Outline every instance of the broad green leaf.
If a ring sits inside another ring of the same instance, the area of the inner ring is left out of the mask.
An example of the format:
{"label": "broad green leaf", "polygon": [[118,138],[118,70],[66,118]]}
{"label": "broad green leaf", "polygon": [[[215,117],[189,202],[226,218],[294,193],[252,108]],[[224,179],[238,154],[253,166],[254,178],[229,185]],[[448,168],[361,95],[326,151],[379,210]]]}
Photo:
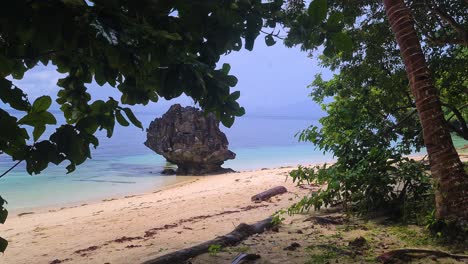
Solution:
{"label": "broad green leaf", "polygon": [[118,109],[115,113],[116,114],[116,118],[119,124],[126,127],[127,126],[129,126],[129,123],[124,117]]}
{"label": "broad green leaf", "polygon": [[265,37],[265,42],[267,46],[271,46],[275,44],[276,42],[271,34],[267,35]]}
{"label": "broad green leaf", "polygon": [[351,51],[353,47],[353,43],[351,39],[347,34],[343,32],[341,32],[333,34],[332,38],[334,45],[338,50],[346,52]]}
{"label": "broad green leaf", "polygon": [[88,139],[91,144],[93,144],[94,148],[98,148],[97,147],[99,144],[99,140],[97,139],[98,138],[92,135],[90,135],[89,139]]}
{"label": "broad green leaf", "polygon": [[39,118],[44,122],[42,123],[53,125],[57,124],[57,121],[54,115],[49,112],[42,112],[40,113],[39,114]]}
{"label": "broad green leaf", "polygon": [[101,68],[104,66],[99,66],[101,67],[97,67],[94,74],[94,78],[97,84],[101,86],[102,86],[106,83],[106,79],[104,70]]}
{"label": "broad green leaf", "polygon": [[79,130],[83,130],[90,134],[94,134],[99,126],[97,122],[96,117],[90,116],[88,116],[78,121],[76,126]]}
{"label": "broad green leaf", "polygon": [[240,107],[235,113],[236,116],[241,116],[245,115],[245,109],[244,107]]}
{"label": "broad green leaf", "polygon": [[133,113],[130,108],[123,108],[123,110],[132,124],[139,128],[143,129],[143,127],[141,123],[136,117]]}
{"label": "broad green leaf", "polygon": [[238,79],[234,76],[231,75],[227,76],[227,82],[230,87],[232,87],[236,86],[236,85],[238,81]]}
{"label": "broad green leaf", "polygon": [[4,239],[1,236],[0,238],[0,252],[3,253],[4,253],[8,245],[8,241]]}
{"label": "broad green leaf", "polygon": [[325,56],[330,58],[336,55],[335,49],[333,48],[329,42],[327,42],[328,46],[327,44],[325,48],[323,51],[323,53]]}
{"label": "broad green leaf", "polygon": [[44,132],[46,128],[46,126],[44,125],[39,125],[41,126],[36,126],[33,131],[33,137],[34,141],[37,141]]}
{"label": "broad green leaf", "polygon": [[17,122],[20,124],[24,124],[32,126],[36,126],[42,124],[42,122],[41,121],[37,119],[37,114],[33,113],[31,113],[26,115]]}
{"label": "broad green leaf", "polygon": [[50,124],[52,125],[57,123],[57,122],[54,116],[50,112],[46,112],[44,111],[42,112],[33,112],[28,114],[22,118],[17,122],[20,124],[24,124],[29,125],[34,127],[46,124]]}
{"label": "broad green leaf", "polygon": [[248,34],[245,39],[245,48],[248,50],[252,51],[254,46],[254,43],[256,36],[251,34]]}
{"label": "broad green leaf", "polygon": [[327,0],[313,0],[310,4],[308,8],[308,13],[311,17],[314,25],[317,25],[325,19],[327,14],[327,8],[328,10],[327,4]]}
{"label": "broad green leaf", "polygon": [[32,111],[35,112],[41,112],[47,110],[50,106],[52,102],[51,98],[48,96],[41,96],[35,100],[32,106]]}
{"label": "broad green leaf", "polygon": [[251,14],[247,17],[246,29],[245,38],[245,48],[250,51],[253,50],[255,40],[257,36],[258,36],[263,24],[263,21],[261,17],[257,15]]}
{"label": "broad green leaf", "polygon": [[230,97],[231,95],[231,97],[234,101],[238,99],[239,99],[240,95],[240,91],[236,91],[232,93],[231,93]]}
{"label": "broad green leaf", "polygon": [[343,14],[339,12],[335,12],[331,14],[327,20],[326,24],[326,28],[330,33],[333,32],[337,32],[341,31],[343,27],[343,22],[342,24],[343,18]]}
{"label": "broad green leaf", "polygon": [[228,75],[231,68],[231,67],[228,63],[224,63],[222,67],[222,72],[226,75]]}
{"label": "broad green leaf", "polygon": [[4,102],[5,103],[10,104],[11,107],[17,110],[24,111],[28,111],[31,107],[27,99],[27,97],[22,90],[12,84],[12,82],[6,79],[4,79],[0,78],[0,100]]}
{"label": "broad green leaf", "polygon": [[8,216],[8,212],[5,208],[1,207],[0,208],[0,224],[4,224]]}
{"label": "broad green leaf", "polygon": [[228,127],[228,128],[232,126],[234,122],[234,117],[232,116],[226,116],[226,115],[221,118],[221,120],[222,124],[226,127]]}

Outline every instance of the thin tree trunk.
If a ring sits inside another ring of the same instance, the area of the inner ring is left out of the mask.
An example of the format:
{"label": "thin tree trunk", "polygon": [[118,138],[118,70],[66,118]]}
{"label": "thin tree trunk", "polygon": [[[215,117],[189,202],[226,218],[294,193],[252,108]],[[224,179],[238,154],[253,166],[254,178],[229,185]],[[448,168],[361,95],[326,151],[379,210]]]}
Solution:
{"label": "thin tree trunk", "polygon": [[443,220],[452,220],[463,223],[468,223],[468,179],[458,154],[455,149],[444,118],[438,93],[430,74],[414,25],[410,10],[402,0],[383,0],[388,19],[399,46],[409,80],[412,93],[415,98],[418,113],[423,131],[423,136],[430,163],[431,172],[436,184],[436,218]]}

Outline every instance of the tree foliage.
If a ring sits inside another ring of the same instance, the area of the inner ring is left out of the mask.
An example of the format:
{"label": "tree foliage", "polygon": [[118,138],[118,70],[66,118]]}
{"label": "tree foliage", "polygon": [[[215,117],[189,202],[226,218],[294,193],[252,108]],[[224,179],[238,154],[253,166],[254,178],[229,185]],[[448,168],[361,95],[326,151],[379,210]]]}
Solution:
{"label": "tree foliage", "polygon": [[[57,1],[8,1],[0,12],[0,99],[14,109],[25,112],[25,116],[18,120],[3,109],[0,112],[1,124],[10,127],[0,135],[0,151],[18,160],[26,160],[28,173],[38,173],[46,167],[49,162],[58,163],[68,159],[70,171],[90,157],[89,145],[98,146],[98,140],[93,134],[99,129],[105,129],[108,137],[112,136],[115,121],[125,126],[130,122],[137,126],[142,127],[129,108],[121,106],[118,101],[126,105],[146,104],[150,101],[156,102],[160,96],[169,99],[185,94],[193,98],[204,110],[216,112],[221,121],[228,126],[232,125],[234,118],[243,114],[244,110],[236,101],[238,94],[230,94],[230,88],[236,85],[237,79],[229,73],[228,66],[216,70],[216,64],[222,54],[241,49],[243,37],[246,49],[252,49],[254,41],[264,24],[274,26],[273,15],[281,7],[279,2],[263,3],[259,1],[145,1],[141,2],[123,1]],[[39,64],[54,64],[59,72],[67,75],[56,83],[61,88],[56,100],[64,114],[67,124],[62,125],[46,140],[38,141],[46,125],[56,124],[55,118],[47,111],[51,103],[50,97],[41,97],[31,104],[23,90],[14,84],[14,79],[21,79],[28,70]],[[121,100],[93,101],[86,86],[94,80],[100,85],[108,84],[121,92]],[[33,127],[33,144],[28,144],[30,137],[25,129],[25,125]]]}
{"label": "tree foliage", "polygon": [[[388,24],[381,1],[354,1],[354,5],[346,1],[326,1],[328,7],[326,16],[321,16],[322,22],[312,27],[306,27],[304,21],[310,20],[310,7],[323,1],[312,1],[308,10],[297,11],[290,19],[291,29],[285,42],[288,46],[299,45],[313,55],[325,45],[320,60],[323,66],[339,72],[330,80],[323,80],[319,74],[311,85],[313,100],[321,104],[328,115],[320,120],[321,126],[313,126],[301,132],[298,139],[313,142],[319,149],[333,154],[338,161],[331,166],[299,169],[290,174],[297,181],[316,181],[327,184],[326,188],[304,199],[290,209],[294,211],[342,203],[350,209],[363,213],[379,209],[391,208],[404,215],[410,203],[417,210],[422,201],[431,201],[431,182],[425,171],[427,167],[405,156],[421,149],[423,142],[420,124],[416,114],[414,99],[409,92],[408,81],[396,42]],[[466,75],[467,47],[459,44],[461,37],[460,32],[438,15],[436,10],[442,10],[460,25],[466,25],[462,1],[448,1],[429,2],[411,2],[414,15],[432,11],[429,16],[414,16],[419,25],[425,26],[417,28],[425,44],[424,49],[441,95],[447,121],[456,121],[451,123],[451,130],[466,139],[466,129],[468,84]],[[333,43],[337,32],[347,36],[341,41],[343,46],[325,46],[329,42]]]}
{"label": "tree foliage", "polygon": [[[97,130],[106,130],[108,138],[112,136],[116,122],[123,126],[133,125],[143,127],[127,105],[145,104],[158,101],[158,98],[172,99],[184,94],[194,99],[204,110],[214,112],[224,125],[231,126],[236,116],[242,116],[245,111],[236,101],[239,97],[239,92],[230,93],[230,89],[236,85],[237,77],[228,74],[230,67],[226,64],[220,69],[216,65],[222,55],[245,48],[252,51],[256,39],[263,27],[275,27],[277,13],[281,10],[282,1],[263,2],[259,0],[206,1],[202,0],[186,1],[65,0],[37,1],[16,0],[5,2],[0,10],[0,99],[3,103],[0,109],[0,154],[10,156],[17,161],[25,161],[27,173],[38,174],[51,163],[57,164],[68,161],[67,171],[71,172],[91,156],[90,146],[97,147],[99,142],[95,135]],[[49,110],[52,102],[50,96],[42,96],[30,103],[26,92],[15,84],[15,80],[21,80],[28,71],[40,64],[56,66],[58,72],[66,75],[57,82],[59,89],[56,101],[64,115],[66,124],[59,124]],[[94,101],[88,87],[94,80],[99,86],[108,85],[119,90],[122,97]],[[48,125],[58,126],[48,139],[41,137]],[[0,221],[6,214],[4,200],[0,199]],[[21,112],[20,118],[11,114],[7,108],[11,108]],[[273,43],[271,36],[265,39],[268,45]],[[0,252],[6,246],[1,239]]]}

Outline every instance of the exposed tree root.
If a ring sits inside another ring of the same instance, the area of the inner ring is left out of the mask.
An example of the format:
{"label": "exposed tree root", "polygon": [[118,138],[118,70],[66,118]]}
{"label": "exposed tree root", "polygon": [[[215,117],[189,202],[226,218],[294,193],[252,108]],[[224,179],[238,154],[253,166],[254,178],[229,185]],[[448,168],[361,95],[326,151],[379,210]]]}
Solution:
{"label": "exposed tree root", "polygon": [[253,234],[262,233],[267,229],[272,228],[272,218],[270,217],[254,224],[250,225],[243,223],[239,225],[231,232],[223,236],[202,243],[189,248],[182,249],[159,257],[145,262],[142,264],[165,264],[169,263],[174,264],[180,264],[184,263],[191,258],[207,252],[210,245],[220,245],[224,247],[228,246],[232,246],[237,244]]}
{"label": "exposed tree root", "polygon": [[434,256],[438,258],[452,258],[458,260],[464,259],[468,259],[468,255],[463,255],[453,254],[446,252],[436,250],[422,249],[415,249],[409,248],[407,249],[399,249],[390,251],[379,256],[377,259],[379,261],[386,264],[393,263],[401,263],[401,261],[408,261],[412,259],[422,258],[430,256]]}

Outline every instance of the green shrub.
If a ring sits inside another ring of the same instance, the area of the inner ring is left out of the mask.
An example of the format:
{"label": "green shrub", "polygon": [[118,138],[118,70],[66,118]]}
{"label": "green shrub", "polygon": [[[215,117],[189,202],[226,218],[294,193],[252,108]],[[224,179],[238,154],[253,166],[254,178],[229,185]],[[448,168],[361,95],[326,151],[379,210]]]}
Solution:
{"label": "green shrub", "polygon": [[217,244],[213,244],[209,246],[208,251],[210,256],[215,256],[221,251],[222,247],[222,245]]}

